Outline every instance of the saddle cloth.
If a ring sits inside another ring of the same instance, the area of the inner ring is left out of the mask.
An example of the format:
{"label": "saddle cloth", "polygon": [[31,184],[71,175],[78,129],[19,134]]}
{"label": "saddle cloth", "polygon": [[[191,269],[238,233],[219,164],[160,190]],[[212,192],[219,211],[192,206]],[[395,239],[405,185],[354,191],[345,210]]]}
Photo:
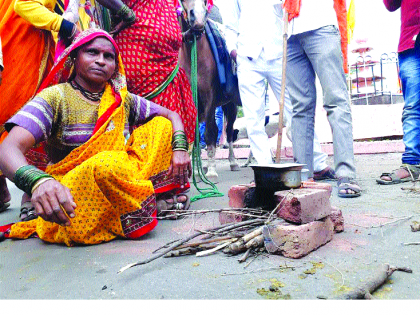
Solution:
{"label": "saddle cloth", "polygon": [[231,94],[234,88],[238,83],[237,75],[233,72],[232,62],[227,49],[226,43],[221,31],[217,25],[217,23],[209,19],[205,26],[205,32],[208,40],[210,44],[214,59],[217,67],[219,80],[224,95],[228,95]]}

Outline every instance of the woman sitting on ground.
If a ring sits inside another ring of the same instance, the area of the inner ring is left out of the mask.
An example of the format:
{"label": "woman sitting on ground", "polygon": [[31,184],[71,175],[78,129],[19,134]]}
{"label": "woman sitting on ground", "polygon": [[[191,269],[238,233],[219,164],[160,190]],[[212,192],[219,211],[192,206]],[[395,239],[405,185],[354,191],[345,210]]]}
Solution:
{"label": "woman sitting on ground", "polygon": [[[90,29],[80,34],[64,52],[41,87],[42,91],[5,124],[9,134],[0,146],[0,170],[21,189],[30,195],[39,217],[35,220],[13,224],[0,228],[10,238],[27,238],[35,234],[46,242],[63,243],[70,246],[76,243],[95,244],[111,240],[117,237],[137,238],[151,231],[157,224],[156,196],[169,191],[178,192],[185,190],[191,171],[191,163],[187,150],[188,146],[182,122],[179,115],[127,91],[123,67],[117,46],[111,36],[104,31]],[[30,148],[42,141],[46,141],[46,150],[52,162],[44,172],[28,164],[24,155]],[[130,136],[128,132],[130,126],[141,125]]]}

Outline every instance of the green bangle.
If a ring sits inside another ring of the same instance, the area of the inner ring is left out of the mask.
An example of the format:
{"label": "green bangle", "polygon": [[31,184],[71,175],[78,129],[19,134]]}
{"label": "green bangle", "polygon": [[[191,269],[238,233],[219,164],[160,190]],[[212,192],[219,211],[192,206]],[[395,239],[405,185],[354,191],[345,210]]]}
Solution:
{"label": "green bangle", "polygon": [[31,196],[32,187],[36,184],[37,181],[43,178],[53,178],[52,176],[46,173],[32,165],[24,165],[17,170],[14,175],[13,180],[15,184],[18,188],[22,190],[30,196]]}
{"label": "green bangle", "polygon": [[120,17],[125,21],[131,23],[135,21],[136,17],[134,11],[127,6],[128,5],[123,4],[123,6],[117,11],[116,15]]}

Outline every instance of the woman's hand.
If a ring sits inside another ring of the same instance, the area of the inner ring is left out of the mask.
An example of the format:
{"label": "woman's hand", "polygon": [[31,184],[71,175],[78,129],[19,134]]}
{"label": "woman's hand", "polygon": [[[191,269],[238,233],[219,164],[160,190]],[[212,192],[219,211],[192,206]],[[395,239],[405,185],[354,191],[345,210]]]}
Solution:
{"label": "woman's hand", "polygon": [[[36,210],[38,215],[44,219],[44,220],[57,223],[61,225],[70,226],[70,221],[67,216],[74,218],[76,205],[69,189],[53,179],[51,179],[43,183],[33,192],[31,201]],[[67,215],[64,213],[67,212]]]}
{"label": "woman's hand", "polygon": [[191,160],[189,156],[188,152],[182,151],[173,151],[172,161],[167,176],[173,176],[176,182],[180,184],[182,189],[188,182],[188,178],[191,177],[192,173]]}
{"label": "woman's hand", "polygon": [[115,38],[116,35],[118,35],[118,33],[134,24],[135,22],[136,21],[131,21],[121,20],[109,33]]}

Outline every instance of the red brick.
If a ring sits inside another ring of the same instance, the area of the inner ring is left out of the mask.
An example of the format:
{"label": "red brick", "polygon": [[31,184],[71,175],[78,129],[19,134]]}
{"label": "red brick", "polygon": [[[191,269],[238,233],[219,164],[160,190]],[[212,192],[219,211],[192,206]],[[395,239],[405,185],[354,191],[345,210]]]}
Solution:
{"label": "red brick", "polygon": [[232,208],[243,208],[245,207],[244,203],[245,195],[249,188],[254,187],[255,187],[255,184],[248,184],[246,185],[235,185],[230,188],[228,193],[229,201],[229,206]]}
{"label": "red brick", "polygon": [[277,191],[274,196],[275,200],[277,204],[282,203],[277,213],[279,217],[292,222],[300,224],[303,224],[318,220],[327,217],[331,212],[331,207],[329,199],[331,194],[328,190],[318,189],[308,189],[299,189],[288,191]]}
{"label": "red brick", "polygon": [[224,224],[238,222],[242,222],[244,218],[243,215],[239,214],[229,213],[224,212],[220,212],[219,215],[219,220],[220,224]]}
{"label": "red brick", "polygon": [[301,185],[302,188],[304,188],[321,189],[329,191],[331,195],[332,189],[332,185],[326,183],[322,183],[311,181],[303,181]]}
{"label": "red brick", "polygon": [[337,233],[344,231],[344,219],[341,210],[333,206],[332,206],[330,217],[334,225],[334,231]]}
{"label": "red brick", "polygon": [[265,247],[269,253],[276,254],[280,254],[286,257],[293,258],[300,258],[328,242],[332,239],[334,232],[334,227],[331,219],[329,217],[321,221],[316,221],[301,225],[296,225],[284,222],[276,225],[263,226],[263,232]]}

